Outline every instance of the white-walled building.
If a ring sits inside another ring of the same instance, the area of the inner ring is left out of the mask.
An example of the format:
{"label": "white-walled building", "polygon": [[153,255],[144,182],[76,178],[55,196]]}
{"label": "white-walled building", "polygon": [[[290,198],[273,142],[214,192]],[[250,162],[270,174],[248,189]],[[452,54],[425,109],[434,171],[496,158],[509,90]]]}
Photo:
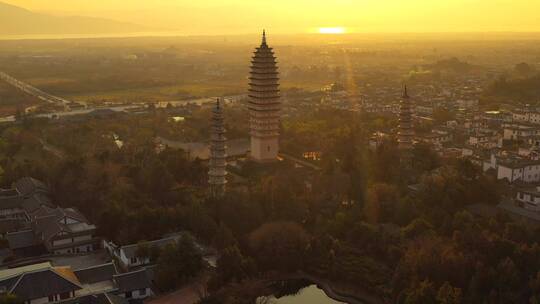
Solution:
{"label": "white-walled building", "polygon": [[536,188],[526,189],[519,189],[516,191],[516,195],[515,199],[526,209],[534,211],[540,211],[540,187],[534,187]]}
{"label": "white-walled building", "polygon": [[522,124],[506,124],[503,128],[503,136],[504,140],[525,140],[532,137],[540,135],[540,128],[534,126]]}
{"label": "white-walled building", "polygon": [[529,183],[540,182],[540,161],[521,158],[499,157],[492,154],[489,160],[483,162],[483,172],[493,168],[496,172],[497,179],[502,180],[506,180],[511,183],[518,181]]}
{"label": "white-walled building", "polygon": [[519,110],[512,112],[512,121],[515,122],[527,123],[536,124],[540,124],[540,112],[539,112],[532,110]]}
{"label": "white-walled building", "polygon": [[176,244],[182,236],[181,234],[177,235],[151,241],[143,242],[139,244],[133,244],[121,246],[118,246],[111,242],[104,242],[104,246],[109,252],[113,256],[117,258],[120,263],[120,267],[124,269],[130,269],[134,267],[146,265],[151,264],[150,257],[146,256],[145,257],[139,256],[138,251],[141,246],[146,246],[150,251],[154,248],[161,249],[168,245]]}

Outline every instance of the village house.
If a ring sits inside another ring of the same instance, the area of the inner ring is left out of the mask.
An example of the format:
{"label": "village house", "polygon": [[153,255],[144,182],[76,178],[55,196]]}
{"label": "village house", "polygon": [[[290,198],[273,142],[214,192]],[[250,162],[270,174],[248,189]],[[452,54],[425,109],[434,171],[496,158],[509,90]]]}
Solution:
{"label": "village house", "polygon": [[127,299],[131,299],[138,300],[146,298],[154,295],[154,294],[151,288],[152,284],[150,279],[148,275],[147,269],[143,268],[132,272],[119,274],[112,277],[117,287],[115,294]]}
{"label": "village house", "polygon": [[523,187],[517,188],[515,198],[519,205],[526,209],[533,211],[540,212],[540,186],[530,187],[527,188]]}
{"label": "village house", "polygon": [[505,124],[503,127],[503,140],[511,140],[515,141],[520,140],[527,140],[528,138],[540,135],[540,128],[537,126],[528,125],[524,124],[512,124]]}
{"label": "village house", "polygon": [[480,148],[490,149],[498,147],[502,147],[502,137],[498,134],[494,134],[491,132],[479,132],[479,131],[470,135],[467,141],[467,144],[473,147]]}
{"label": "village house", "polygon": [[512,112],[512,121],[514,122],[523,123],[540,124],[540,112],[530,109],[522,109],[520,110],[516,110]]}
{"label": "village house", "polygon": [[451,133],[447,132],[438,132],[434,131],[430,133],[425,135],[419,135],[418,137],[418,141],[420,141],[428,143],[439,147],[446,143],[448,143],[452,141],[453,137]]}
{"label": "village house", "polygon": [[92,304],[124,304],[129,300],[142,300],[154,295],[151,277],[146,269],[119,274],[112,262],[73,271],[70,266],[54,266],[49,262],[45,262],[11,269],[0,270],[0,289],[5,293],[13,294],[25,304],[37,304],[58,302],[65,303],[81,304],[85,303]]}
{"label": "village house", "polygon": [[157,249],[161,249],[169,245],[176,244],[182,236],[180,234],[171,236],[156,240],[121,246],[118,246],[111,242],[104,242],[104,247],[108,250],[110,254],[118,260],[122,269],[131,269],[138,266],[148,265],[151,264],[151,256],[141,256],[139,249],[143,246],[150,250]]}
{"label": "village house", "polygon": [[38,304],[58,301],[73,298],[78,290],[82,289],[81,283],[69,267],[54,267],[48,262],[44,263],[36,264],[12,269],[0,270],[0,289],[7,293],[16,295],[24,304]]}
{"label": "village house", "polygon": [[502,180],[507,180],[510,184],[518,181],[527,183],[540,182],[540,161],[517,157],[505,156],[507,157],[499,156],[492,154],[489,160],[485,160],[483,164],[483,170],[484,172],[490,169],[495,169],[497,179]]}
{"label": "village house", "polygon": [[33,231],[38,241],[44,244],[49,252],[57,254],[90,252],[99,249],[101,240],[95,236],[96,226],[92,224],[77,210],[73,208],[58,208],[41,207],[33,216],[32,225]]}

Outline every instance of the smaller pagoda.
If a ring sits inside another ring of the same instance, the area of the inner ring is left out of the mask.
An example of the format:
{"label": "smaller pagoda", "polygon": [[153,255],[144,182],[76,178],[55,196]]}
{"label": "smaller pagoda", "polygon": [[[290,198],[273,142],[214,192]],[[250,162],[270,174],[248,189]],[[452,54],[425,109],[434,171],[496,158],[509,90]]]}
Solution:
{"label": "smaller pagoda", "polygon": [[399,118],[398,143],[398,147],[400,151],[400,159],[403,164],[409,166],[411,161],[413,145],[414,133],[412,119],[412,114],[411,103],[409,95],[408,96],[407,86],[405,86],[403,92],[400,104]]}
{"label": "smaller pagoda", "polygon": [[210,144],[209,177],[208,183],[209,182],[212,197],[220,197],[225,193],[227,181],[227,152],[226,139],[225,135],[226,131],[224,126],[223,109],[221,103],[223,101],[218,98],[216,102],[216,105],[212,112],[212,117],[211,122],[212,132]]}

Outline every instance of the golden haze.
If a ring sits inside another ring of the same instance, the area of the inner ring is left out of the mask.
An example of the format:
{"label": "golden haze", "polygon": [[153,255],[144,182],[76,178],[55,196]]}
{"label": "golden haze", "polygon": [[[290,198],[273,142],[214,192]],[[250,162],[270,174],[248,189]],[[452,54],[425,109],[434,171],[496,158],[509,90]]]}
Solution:
{"label": "golden haze", "polygon": [[467,32],[504,31],[540,31],[540,19],[537,14],[540,10],[540,1],[522,0],[349,0],[278,0],[268,1],[248,0],[205,0],[199,1],[173,0],[2,0],[8,3],[32,10],[63,15],[80,15],[101,17],[136,23],[153,28],[176,30],[191,33],[207,34],[250,33],[262,27],[270,28],[275,33],[306,33],[315,28],[326,27],[345,27],[348,32]]}

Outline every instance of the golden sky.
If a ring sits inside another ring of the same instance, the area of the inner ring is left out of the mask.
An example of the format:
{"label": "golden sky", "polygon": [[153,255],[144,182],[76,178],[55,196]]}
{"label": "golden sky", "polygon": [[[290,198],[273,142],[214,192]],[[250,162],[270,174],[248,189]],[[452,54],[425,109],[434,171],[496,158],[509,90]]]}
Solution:
{"label": "golden sky", "polygon": [[500,31],[540,31],[540,0],[301,0],[141,0],[0,0],[32,10],[57,14],[95,16],[137,23],[156,28],[164,28],[196,33],[214,34],[233,33],[252,33],[264,27],[280,33],[306,33],[320,27],[346,27],[348,32],[467,32]]}

